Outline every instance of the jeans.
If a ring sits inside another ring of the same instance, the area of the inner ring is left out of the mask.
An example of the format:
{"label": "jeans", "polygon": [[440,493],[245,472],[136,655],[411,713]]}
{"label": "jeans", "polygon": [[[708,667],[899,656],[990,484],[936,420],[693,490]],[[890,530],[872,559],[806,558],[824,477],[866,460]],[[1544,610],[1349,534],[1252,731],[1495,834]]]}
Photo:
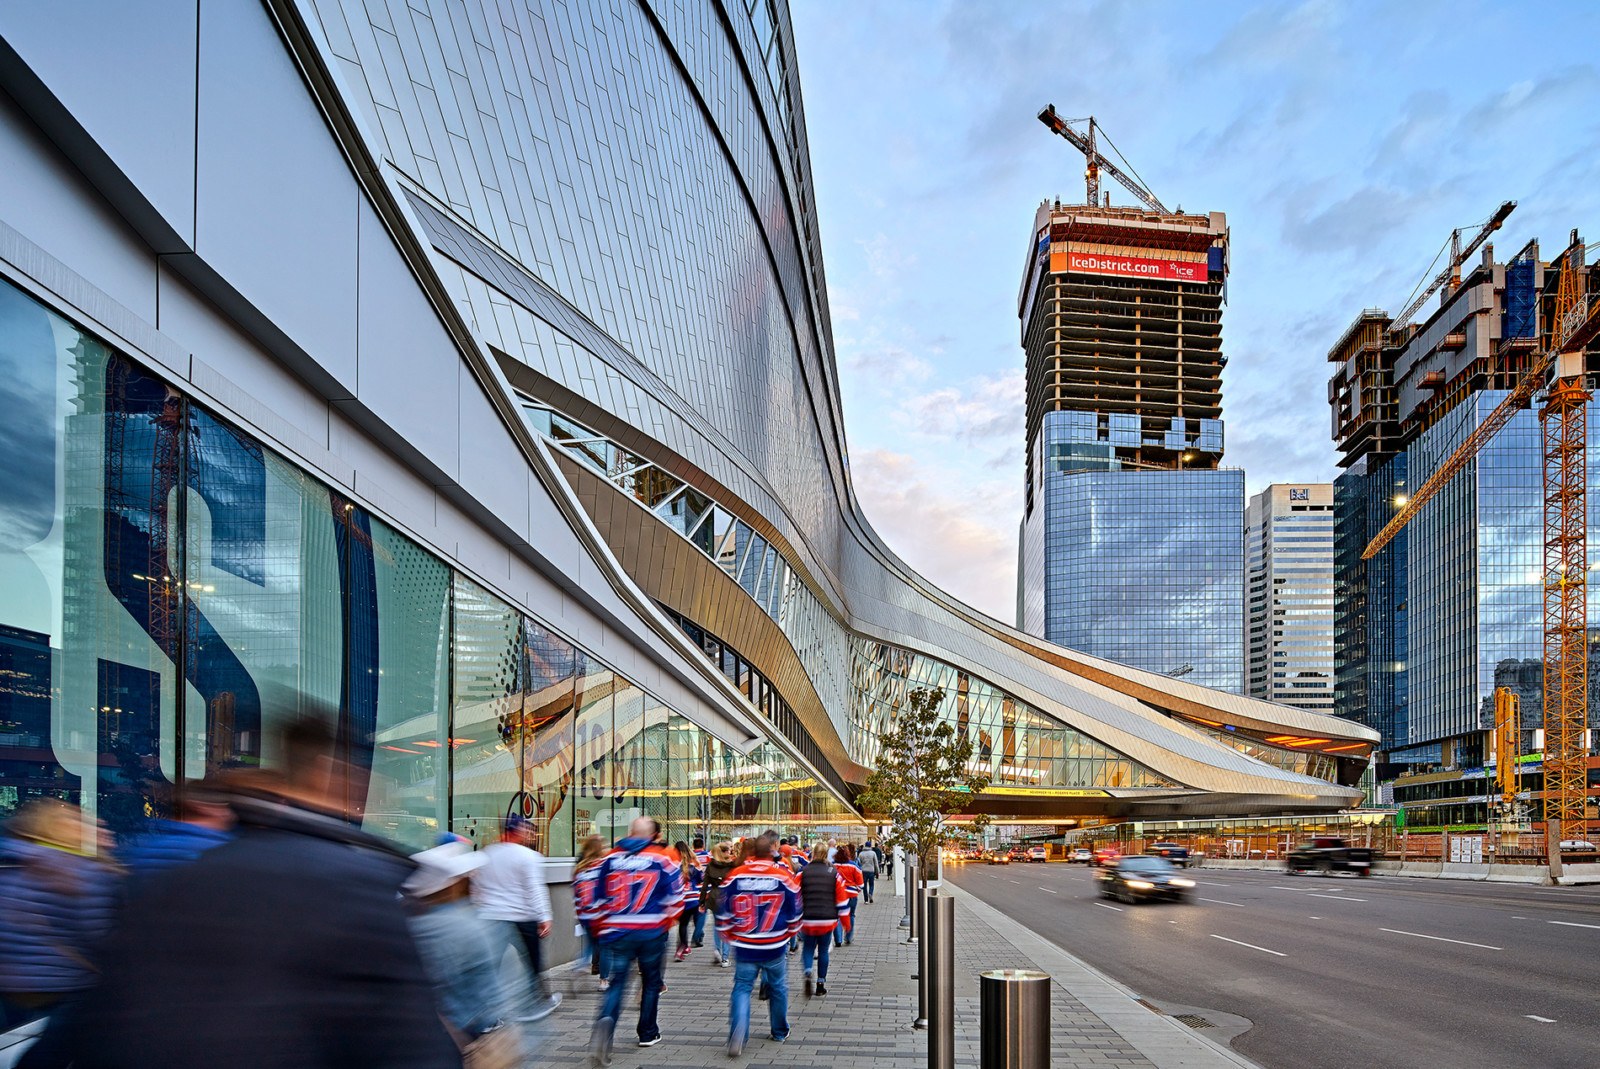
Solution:
{"label": "jeans", "polygon": [[839,926],[834,929],[833,940],[835,946],[845,945],[847,938],[853,940],[853,922],[857,903],[857,899],[852,896],[847,907],[841,910],[841,920]]}
{"label": "jeans", "polygon": [[643,987],[637,1034],[641,1041],[653,1039],[661,1035],[657,1019],[667,942],[667,931],[627,932],[602,944],[609,984],[599,1011],[599,1019],[609,1019],[609,1031],[613,1034],[622,1006],[631,966],[637,961]]}
{"label": "jeans", "polygon": [[593,962],[602,977],[607,976],[605,946],[596,939],[593,923],[583,921],[583,941],[581,957],[574,963],[574,969],[579,969]]}
{"label": "jeans", "polygon": [[873,898],[877,876],[876,872],[863,873],[864,884],[863,889],[864,895],[867,901],[871,902]]}
{"label": "jeans", "polygon": [[542,940],[538,932],[539,922],[516,922],[516,927],[526,954],[531,974],[531,989],[536,997],[545,997],[542,958]]}
{"label": "jeans", "polygon": [[724,959],[729,957],[731,952],[731,946],[722,934],[721,930],[714,926],[713,931],[714,951],[719,959]]}
{"label": "jeans", "polygon": [[699,944],[703,942],[704,933],[706,922],[706,910],[702,908],[697,908],[695,912],[693,938],[694,944]]}
{"label": "jeans", "polygon": [[831,945],[829,935],[825,933],[818,935],[804,935],[801,956],[802,969],[807,974],[811,974],[814,957],[817,964],[817,980],[826,981],[829,965]]}
{"label": "jeans", "polygon": [[748,1038],[751,994],[758,974],[769,988],[769,1020],[772,1037],[779,1039],[787,1038],[789,1031],[786,1015],[787,1007],[787,955],[782,953],[768,960],[754,961],[743,959],[735,952],[735,973],[730,1005],[730,1023],[729,1042],[742,1046]]}

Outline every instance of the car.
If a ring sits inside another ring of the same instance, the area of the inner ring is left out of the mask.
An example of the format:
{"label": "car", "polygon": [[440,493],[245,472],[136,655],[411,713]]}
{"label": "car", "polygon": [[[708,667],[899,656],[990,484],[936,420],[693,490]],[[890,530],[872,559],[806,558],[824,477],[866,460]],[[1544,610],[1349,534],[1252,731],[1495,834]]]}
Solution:
{"label": "car", "polygon": [[1028,861],[1042,863],[1048,861],[1048,851],[1046,847],[1042,846],[1033,846],[1028,849]]}
{"label": "car", "polygon": [[984,859],[988,864],[1011,864],[1011,858],[1009,853],[998,849],[985,852]]}
{"label": "car", "polygon": [[1086,847],[1078,847],[1073,850],[1067,859],[1069,863],[1077,863],[1092,864],[1094,861],[1094,852],[1090,849]]}
{"label": "car", "polygon": [[1596,852],[1596,846],[1592,841],[1581,839],[1560,840],[1559,849],[1562,852],[1591,853]]}
{"label": "car", "polygon": [[1100,870],[1096,877],[1101,895],[1132,905],[1142,901],[1163,900],[1187,902],[1196,882],[1182,875],[1177,867],[1164,858],[1144,855],[1122,856]]}
{"label": "car", "polygon": [[1008,856],[1012,862],[1027,862],[1029,859],[1029,853],[1025,848],[1019,847],[1014,847],[1009,852]]}
{"label": "car", "polygon": [[1162,857],[1183,868],[1187,868],[1191,863],[1191,856],[1188,848],[1174,842],[1158,842],[1150,845],[1147,852],[1151,855]]}
{"label": "car", "polygon": [[1113,863],[1121,856],[1121,852],[1117,848],[1108,846],[1096,849],[1093,856],[1093,864],[1103,867]]}
{"label": "car", "polygon": [[1349,846],[1344,839],[1325,835],[1295,847],[1286,857],[1286,868],[1291,873],[1299,875],[1313,871],[1326,876],[1336,872],[1349,872],[1361,877],[1371,876],[1372,851],[1366,848]]}

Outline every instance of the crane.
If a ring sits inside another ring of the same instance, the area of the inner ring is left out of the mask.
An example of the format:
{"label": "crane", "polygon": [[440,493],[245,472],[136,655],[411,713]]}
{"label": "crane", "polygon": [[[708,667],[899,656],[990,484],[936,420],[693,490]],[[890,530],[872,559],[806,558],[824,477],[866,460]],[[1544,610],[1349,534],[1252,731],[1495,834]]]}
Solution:
{"label": "crane", "polygon": [[1493,436],[1543,387],[1546,396],[1540,410],[1543,442],[1543,648],[1545,817],[1552,871],[1559,871],[1559,844],[1562,825],[1584,828],[1587,788],[1585,730],[1587,725],[1586,498],[1586,405],[1591,396],[1584,377],[1584,348],[1600,334],[1600,302],[1592,302],[1584,290],[1585,246],[1574,229],[1569,246],[1552,266],[1560,271],[1554,309],[1544,343],[1512,390],[1403,504],[1400,510],[1362,552],[1367,561],[1381,551],[1439,490],[1468,465]]}
{"label": "crane", "polygon": [[[1101,201],[1099,172],[1103,169],[1114,178],[1148,210],[1162,214],[1171,214],[1147,187],[1136,177],[1125,172],[1100,153],[1097,146],[1097,124],[1095,118],[1069,120],[1061,118],[1052,103],[1038,113],[1038,119],[1052,131],[1067,140],[1084,154],[1086,162],[1086,197],[1088,205],[1099,206]],[[1087,136],[1073,128],[1072,123],[1087,122]]]}
{"label": "crane", "polygon": [[1517,205],[1515,201],[1506,201],[1501,204],[1486,222],[1481,224],[1464,248],[1461,242],[1464,228],[1453,229],[1449,243],[1451,251],[1448,266],[1432,279],[1387,328],[1389,338],[1397,338],[1420,308],[1437,292],[1447,284],[1453,289],[1460,285],[1460,265],[1493,233],[1498,230]]}

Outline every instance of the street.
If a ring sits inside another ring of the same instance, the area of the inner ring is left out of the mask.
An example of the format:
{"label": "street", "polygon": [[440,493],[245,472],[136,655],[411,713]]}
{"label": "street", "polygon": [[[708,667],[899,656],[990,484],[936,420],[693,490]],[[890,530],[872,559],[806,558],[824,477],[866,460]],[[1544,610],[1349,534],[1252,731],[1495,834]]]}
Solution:
{"label": "street", "polygon": [[1100,898],[1091,870],[1081,865],[949,866],[945,874],[954,882],[1157,1004],[1201,1007],[1247,1018],[1254,1024],[1232,1046],[1269,1069],[1465,1065],[1487,1066],[1590,1067],[1600,1063],[1600,1013],[1596,1006],[1595,962],[1600,953],[1600,888],[1544,888],[1397,878],[1291,877],[1281,873],[1190,869],[1197,883],[1191,904],[1149,903],[1130,906]]}

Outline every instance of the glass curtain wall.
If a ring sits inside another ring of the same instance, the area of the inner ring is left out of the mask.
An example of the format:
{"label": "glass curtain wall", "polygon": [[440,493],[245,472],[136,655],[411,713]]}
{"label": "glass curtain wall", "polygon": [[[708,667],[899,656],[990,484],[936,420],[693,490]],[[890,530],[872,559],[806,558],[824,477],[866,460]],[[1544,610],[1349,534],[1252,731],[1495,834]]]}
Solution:
{"label": "glass curtain wall", "polygon": [[[86,849],[95,849],[97,823],[119,839],[172,812],[184,786],[213,773],[273,765],[275,730],[298,715],[322,715],[336,726],[339,754],[354,771],[344,805],[350,819],[413,850],[431,846],[446,828],[480,842],[493,841],[511,811],[533,820],[546,853],[566,857],[587,834],[619,837],[635,814],[659,815],[673,836],[744,833],[770,824],[852,816],[840,800],[813,785],[804,789],[783,751],[764,745],[748,756],[666,707],[602,662],[469,580],[375,516],[16,289],[0,281],[0,467],[8,476],[0,504],[0,819],[35,797],[58,797],[82,808]],[[756,583],[774,582],[764,561]]]}

